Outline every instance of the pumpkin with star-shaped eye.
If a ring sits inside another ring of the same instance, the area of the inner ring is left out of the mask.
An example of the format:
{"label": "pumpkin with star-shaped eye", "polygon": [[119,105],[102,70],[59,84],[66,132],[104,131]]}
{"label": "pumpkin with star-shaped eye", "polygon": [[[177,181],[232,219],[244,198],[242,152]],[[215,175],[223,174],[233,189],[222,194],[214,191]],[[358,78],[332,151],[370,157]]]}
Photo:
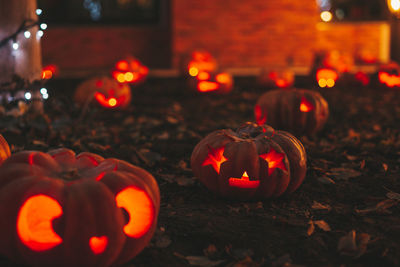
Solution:
{"label": "pumpkin with star-shaped eye", "polygon": [[120,83],[113,79],[109,77],[104,76],[102,77],[97,77],[89,79],[81,83],[76,89],[74,97],[75,101],[79,104],[83,105],[89,102],[93,102],[110,109],[115,108],[123,108],[127,107],[130,103],[131,99],[131,88],[126,84]]}
{"label": "pumpkin with star-shaped eye", "polygon": [[298,139],[286,131],[275,131],[272,127],[265,125],[260,126],[249,122],[243,125],[235,132],[229,129],[220,130],[213,132],[200,141],[193,150],[191,158],[191,167],[196,177],[210,190],[222,196],[248,199],[253,198],[261,198],[276,197],[285,193],[290,193],[296,190],[304,180],[306,171],[306,154],[303,146]]}
{"label": "pumpkin with star-shaped eye", "polygon": [[261,125],[266,123],[275,128],[285,130],[297,135],[311,135],[322,129],[328,119],[329,113],[328,103],[318,92],[304,89],[291,89],[286,91],[278,90],[274,90],[264,93],[258,100],[254,110],[256,122]]}
{"label": "pumpkin with star-shaped eye", "polygon": [[132,57],[128,57],[127,59],[121,60],[116,63],[114,68],[112,72],[112,75],[118,82],[123,83],[138,84],[144,81],[148,75],[149,69],[144,65],[143,65],[141,61],[137,59]]}
{"label": "pumpkin with star-shaped eye", "polygon": [[152,175],[140,168],[118,159],[105,159],[95,154],[85,152],[78,155],[68,149],[61,148],[47,153],[35,151],[24,151],[11,155],[0,167],[0,211],[2,215],[0,222],[0,253],[14,261],[36,266],[108,266],[125,262],[140,252],[149,242],[156,228],[160,197],[157,183]]}
{"label": "pumpkin with star-shaped eye", "polygon": [[194,89],[199,93],[208,93],[225,94],[230,92],[233,88],[233,79],[232,75],[226,72],[215,73],[203,72],[198,73],[197,77],[189,79],[189,86]]}
{"label": "pumpkin with star-shaped eye", "polygon": [[11,155],[10,148],[7,142],[1,134],[0,135],[0,165]]}

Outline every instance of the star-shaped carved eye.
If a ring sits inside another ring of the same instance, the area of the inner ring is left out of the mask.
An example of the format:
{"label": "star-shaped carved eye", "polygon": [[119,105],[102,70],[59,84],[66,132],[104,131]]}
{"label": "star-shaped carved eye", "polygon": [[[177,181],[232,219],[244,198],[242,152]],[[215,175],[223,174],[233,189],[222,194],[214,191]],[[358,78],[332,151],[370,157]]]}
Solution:
{"label": "star-shaped carved eye", "polygon": [[203,161],[202,166],[211,165],[218,174],[220,173],[221,164],[228,160],[223,155],[225,147],[215,148],[213,148],[209,146],[208,149],[209,152],[205,160]]}
{"label": "star-shaped carved eye", "polygon": [[285,154],[283,153],[279,153],[277,152],[271,147],[268,153],[263,154],[259,155],[259,157],[265,160],[268,164],[268,175],[271,175],[276,168],[279,168],[285,171],[287,171],[287,170],[284,164],[283,160],[285,156]]}

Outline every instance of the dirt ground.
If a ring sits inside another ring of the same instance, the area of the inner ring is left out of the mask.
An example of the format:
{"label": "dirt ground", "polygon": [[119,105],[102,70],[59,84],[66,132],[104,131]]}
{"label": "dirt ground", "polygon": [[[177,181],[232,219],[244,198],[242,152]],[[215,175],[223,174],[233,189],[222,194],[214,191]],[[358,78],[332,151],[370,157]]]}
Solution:
{"label": "dirt ground", "polygon": [[[258,88],[253,78],[238,78],[231,94],[222,96],[193,94],[180,79],[150,79],[145,84],[132,88],[133,96],[132,105],[125,111],[112,111],[94,107],[84,112],[72,103],[71,95],[79,80],[54,80],[49,82],[50,99],[44,103],[49,122],[40,117],[35,119],[4,117],[0,120],[0,131],[10,144],[14,152],[26,149],[46,151],[51,148],[68,147],[78,152],[87,151],[97,153],[105,157],[116,157],[142,167],[152,173],[158,181],[161,192],[161,204],[157,231],[148,247],[125,266],[340,266],[400,266],[400,151],[400,91],[392,91],[374,86],[363,88],[355,86],[343,85],[329,89],[318,89],[330,104],[330,117],[323,131],[314,137],[299,137],[306,149],[308,158],[307,175],[303,184],[295,193],[274,199],[246,201],[219,198],[208,191],[194,176],[190,168],[190,156],[195,145],[208,133],[218,129],[230,128],[235,129],[244,122],[253,120],[253,107],[257,99],[265,90]],[[298,81],[298,86],[312,89],[307,79]],[[2,258],[0,266],[16,266]]]}

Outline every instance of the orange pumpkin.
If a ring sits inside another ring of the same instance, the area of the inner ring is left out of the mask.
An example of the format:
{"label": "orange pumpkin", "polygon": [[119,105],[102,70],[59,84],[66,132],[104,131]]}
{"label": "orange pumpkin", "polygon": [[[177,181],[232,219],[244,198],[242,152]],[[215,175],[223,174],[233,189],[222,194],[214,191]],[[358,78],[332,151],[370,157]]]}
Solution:
{"label": "orange pumpkin", "polygon": [[131,99],[131,88],[126,84],[119,83],[113,79],[105,76],[88,79],[81,83],[76,89],[74,98],[76,102],[82,105],[88,102],[93,102],[107,108],[123,108],[127,107],[130,103]]}
{"label": "orange pumpkin", "polygon": [[302,135],[304,134],[311,135],[322,129],[326,122],[329,116],[329,109],[327,101],[316,91],[301,89],[292,89],[288,90],[273,90],[265,93],[259,98],[255,106],[254,112],[257,123],[262,125],[266,123],[275,128],[286,130],[296,135]]}
{"label": "orange pumpkin", "polygon": [[0,166],[11,154],[9,146],[7,142],[1,134],[0,135]]}
{"label": "orange pumpkin", "polygon": [[233,88],[233,78],[231,74],[225,72],[217,73],[209,73],[203,71],[198,74],[196,78],[190,78],[189,83],[190,87],[195,88],[196,91],[200,93],[213,93],[222,94],[229,93]]}
{"label": "orange pumpkin", "polygon": [[236,132],[229,129],[218,130],[209,134],[196,145],[191,156],[191,166],[194,174],[210,190],[222,196],[247,199],[252,198],[262,198],[275,197],[295,191],[304,180],[306,171],[306,154],[303,145],[290,133],[282,131],[275,131],[272,127],[265,125],[260,126],[248,122],[240,127]]}
{"label": "orange pumpkin", "polygon": [[203,72],[207,72],[209,73],[214,72],[216,71],[218,67],[216,59],[208,52],[203,50],[197,50],[195,51],[194,51],[189,55],[184,56],[181,62],[181,73],[185,76],[189,76],[196,77],[199,73]]}
{"label": "orange pumpkin", "polygon": [[93,153],[82,153],[76,156],[73,151],[63,148],[46,153],[35,151],[23,151],[12,155],[0,166],[0,210],[3,218],[0,222],[0,253],[15,261],[37,266],[108,266],[125,262],[139,253],[149,242],[156,227],[160,201],[158,186],[153,176],[144,170],[119,159],[105,159]]}
{"label": "orange pumpkin", "polygon": [[149,70],[146,66],[142,64],[140,60],[137,59],[132,57],[128,57],[127,59],[121,60],[116,63],[113,72],[112,70],[112,75],[118,82],[123,83],[137,84],[143,82],[146,78],[148,74]]}

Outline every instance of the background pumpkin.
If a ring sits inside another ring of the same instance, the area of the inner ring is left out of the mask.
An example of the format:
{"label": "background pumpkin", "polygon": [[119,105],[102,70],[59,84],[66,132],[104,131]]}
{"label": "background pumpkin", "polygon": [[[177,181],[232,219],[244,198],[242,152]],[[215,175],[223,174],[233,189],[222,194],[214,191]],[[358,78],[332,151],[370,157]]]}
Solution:
{"label": "background pumpkin", "polygon": [[1,134],[0,135],[0,166],[11,154],[9,146],[7,142]]}
{"label": "background pumpkin", "polygon": [[190,76],[195,77],[201,72],[214,72],[218,69],[218,65],[216,59],[208,52],[204,50],[196,50],[191,53],[186,55],[183,55],[181,61],[180,66],[180,70],[183,76]]}
{"label": "background pumpkin", "polygon": [[233,78],[231,74],[225,72],[215,73],[217,72],[212,73],[204,72],[205,71],[198,73],[197,77],[192,77],[188,79],[189,86],[195,90],[200,93],[208,93],[225,94],[230,92],[233,88]]}
{"label": "background pumpkin", "polygon": [[265,125],[259,126],[249,122],[242,126],[235,132],[229,129],[218,130],[209,134],[197,144],[192,153],[191,160],[191,166],[195,175],[207,188],[216,193],[223,196],[239,198],[261,198],[276,197],[285,193],[290,193],[294,191],[300,186],[304,179],[306,171],[306,154],[302,143],[289,133],[284,131],[275,131],[272,127]]}
{"label": "background pumpkin", "polygon": [[260,97],[256,103],[254,111],[256,120],[258,124],[262,124],[266,123],[277,129],[286,130],[296,135],[301,135],[306,134],[310,135],[315,133],[322,129],[326,122],[329,116],[329,109],[328,104],[326,101],[318,92],[304,89],[292,89],[290,90],[274,90],[267,92]]}
{"label": "background pumpkin", "polygon": [[34,151],[25,151],[14,154],[6,160],[0,168],[0,211],[2,215],[0,222],[0,252],[11,259],[31,265],[40,266],[106,266],[125,262],[140,252],[149,242],[156,227],[160,201],[158,185],[152,175],[140,168],[118,159],[105,159],[93,153],[81,153],[77,157],[73,151],[66,149],[59,149],[46,153]]}
{"label": "background pumpkin", "polygon": [[77,103],[83,105],[88,102],[96,102],[101,105],[108,108],[123,108],[127,107],[130,103],[131,99],[131,88],[126,84],[119,83],[112,78],[105,76],[88,79],[77,86],[75,93],[74,98]]}

